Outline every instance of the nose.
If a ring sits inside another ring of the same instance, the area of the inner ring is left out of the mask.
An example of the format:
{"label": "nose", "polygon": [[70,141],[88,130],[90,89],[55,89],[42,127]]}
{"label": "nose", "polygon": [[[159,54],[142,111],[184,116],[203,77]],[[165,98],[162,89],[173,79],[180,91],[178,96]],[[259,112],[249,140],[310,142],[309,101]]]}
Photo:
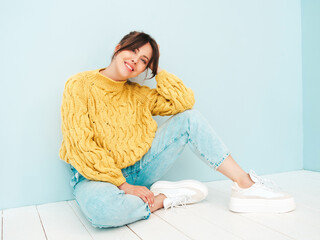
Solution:
{"label": "nose", "polygon": [[132,58],[132,62],[135,63],[137,62],[137,56],[136,58]]}

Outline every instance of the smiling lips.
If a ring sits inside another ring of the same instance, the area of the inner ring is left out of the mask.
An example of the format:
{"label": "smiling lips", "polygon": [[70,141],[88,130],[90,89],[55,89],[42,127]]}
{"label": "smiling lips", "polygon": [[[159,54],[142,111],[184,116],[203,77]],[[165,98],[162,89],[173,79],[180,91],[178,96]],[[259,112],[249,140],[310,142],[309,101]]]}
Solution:
{"label": "smiling lips", "polygon": [[126,62],[124,62],[127,68],[132,72],[134,71],[134,70],[133,66]]}

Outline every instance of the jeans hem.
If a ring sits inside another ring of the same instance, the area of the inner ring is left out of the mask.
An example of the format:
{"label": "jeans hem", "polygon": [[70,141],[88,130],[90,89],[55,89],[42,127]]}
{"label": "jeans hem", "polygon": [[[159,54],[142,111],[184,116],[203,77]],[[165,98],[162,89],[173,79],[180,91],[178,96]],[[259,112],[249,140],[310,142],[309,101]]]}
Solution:
{"label": "jeans hem", "polygon": [[147,203],[146,206],[148,213],[146,216],[144,216],[140,219],[133,221],[128,221],[128,223],[121,225],[109,225],[95,224],[91,221],[93,220],[91,219],[87,217],[87,218],[91,223],[92,226],[96,228],[116,228],[124,226],[140,220],[145,220],[149,219],[150,215],[151,215],[151,211],[149,206]]}
{"label": "jeans hem", "polygon": [[217,171],[219,166],[223,163],[223,162],[231,153],[231,151],[228,151],[222,158],[220,161],[214,164],[214,170]]}
{"label": "jeans hem", "polygon": [[147,218],[148,220],[151,214],[151,210],[148,204],[146,204],[147,209],[148,213],[148,215],[144,217],[145,221]]}

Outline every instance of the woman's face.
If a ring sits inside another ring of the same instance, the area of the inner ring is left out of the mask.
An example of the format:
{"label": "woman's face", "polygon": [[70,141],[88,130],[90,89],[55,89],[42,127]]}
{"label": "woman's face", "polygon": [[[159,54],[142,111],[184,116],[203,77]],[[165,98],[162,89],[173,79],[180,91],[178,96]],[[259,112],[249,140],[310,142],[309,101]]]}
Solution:
{"label": "woman's face", "polygon": [[[152,48],[149,42],[139,48],[134,50],[124,50],[117,54],[114,59],[116,67],[121,78],[126,79],[135,77],[144,72],[151,58],[152,54]],[[116,50],[120,48],[119,44],[118,46],[117,44]]]}

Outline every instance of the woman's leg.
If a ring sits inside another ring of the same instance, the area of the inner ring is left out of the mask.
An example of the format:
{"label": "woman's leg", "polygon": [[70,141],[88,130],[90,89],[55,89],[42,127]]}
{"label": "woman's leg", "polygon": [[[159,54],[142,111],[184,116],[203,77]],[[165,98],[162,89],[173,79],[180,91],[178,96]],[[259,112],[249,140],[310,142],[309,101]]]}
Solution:
{"label": "woman's leg", "polygon": [[248,173],[245,172],[236,162],[232,157],[230,154],[217,169],[217,171],[218,171],[233,181],[238,183],[239,187],[243,188],[247,188],[251,187],[254,183],[251,179]]}
{"label": "woman's leg", "polygon": [[[91,223],[93,227],[102,228],[119,227],[143,219],[148,219],[151,213],[149,206],[139,197],[133,195],[127,194],[111,183],[99,181],[93,181],[86,179],[73,168],[74,175],[70,183],[73,188],[73,194],[75,199],[84,215]],[[131,176],[128,176],[128,181],[131,181]]]}
{"label": "woman's leg", "polygon": [[187,144],[193,152],[210,167],[220,172],[229,178],[235,181],[241,185],[248,184],[248,175],[236,163],[231,156],[231,152],[225,145],[213,129],[205,117],[197,110],[190,109],[172,116],[159,127],[157,131],[151,147],[147,153],[135,165],[131,166],[136,175],[131,184],[138,185],[143,185],[149,188],[152,184],[160,179],[172,166],[181,154]]}

